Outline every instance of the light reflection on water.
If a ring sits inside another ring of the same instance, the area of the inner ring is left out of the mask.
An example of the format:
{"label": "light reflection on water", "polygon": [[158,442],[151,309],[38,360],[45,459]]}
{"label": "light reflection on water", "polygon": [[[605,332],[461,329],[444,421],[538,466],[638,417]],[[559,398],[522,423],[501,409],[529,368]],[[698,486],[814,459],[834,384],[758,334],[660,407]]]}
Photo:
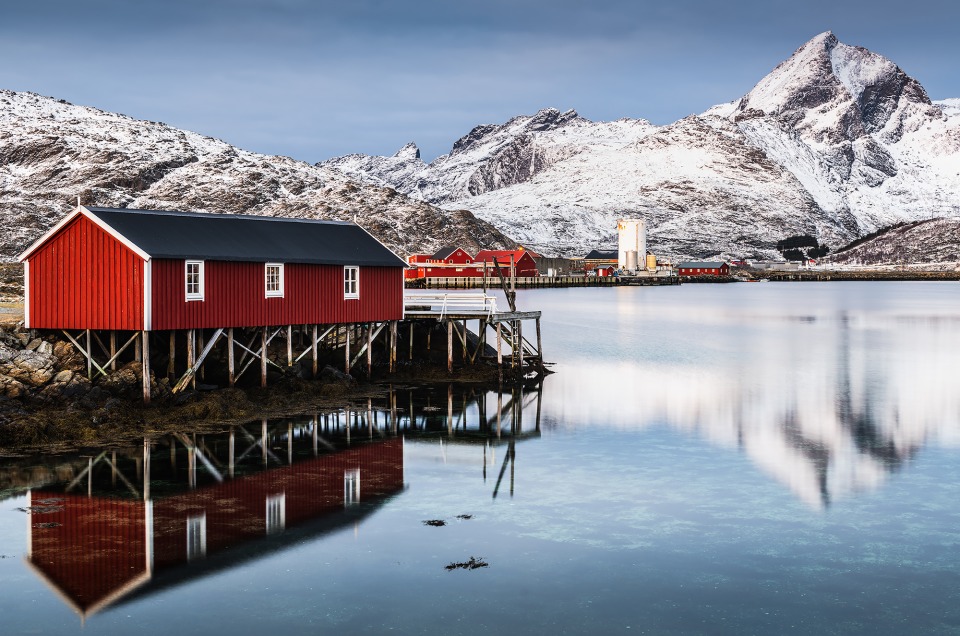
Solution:
{"label": "light reflection on water", "polygon": [[[533,290],[519,293],[521,309],[543,309],[546,358],[558,363],[542,389],[506,395],[440,387],[377,400],[352,412],[349,443],[331,415],[270,422],[266,445],[259,422],[234,437],[235,465],[231,488],[247,483],[257,499],[245,514],[235,498],[209,498],[207,555],[155,564],[153,578],[89,613],[84,633],[234,632],[457,633],[940,633],[960,630],[960,490],[958,377],[951,372],[954,352],[960,351],[960,288],[950,283],[770,283],[619,289]],[[6,633],[80,631],[80,623],[65,602],[27,565],[31,542],[70,528],[33,528],[53,516],[24,514],[24,486],[33,485],[30,501],[55,499],[80,476],[70,495],[84,502],[86,458],[59,458],[40,464],[21,459],[0,470],[0,486],[10,498],[0,503],[0,608]],[[191,464],[184,441],[152,440],[153,510],[177,509],[181,517],[197,516],[196,495],[224,488],[196,456]],[[360,508],[348,508],[346,450],[383,447],[403,442],[383,492],[365,490],[367,468],[359,466]],[[296,466],[333,470],[331,486],[304,499],[289,485],[289,523],[278,533],[265,530],[277,478]],[[143,502],[144,449],[120,449],[118,462],[139,498],[101,462],[90,493],[107,501]],[[214,470],[229,473],[228,438],[212,436],[202,440]],[[71,567],[113,558],[109,550],[47,552]],[[216,545],[215,518],[249,535]],[[178,556],[188,551],[185,517],[170,531]],[[447,573],[445,565],[483,557],[489,568]],[[295,521],[296,500],[317,507],[315,515]],[[177,448],[173,471],[169,447]]]}

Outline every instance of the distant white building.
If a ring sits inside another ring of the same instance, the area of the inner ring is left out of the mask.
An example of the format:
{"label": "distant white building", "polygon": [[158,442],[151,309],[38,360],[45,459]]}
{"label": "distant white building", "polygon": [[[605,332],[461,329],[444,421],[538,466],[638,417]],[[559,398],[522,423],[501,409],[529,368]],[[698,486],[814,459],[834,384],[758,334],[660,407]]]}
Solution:
{"label": "distant white building", "polygon": [[621,219],[617,221],[619,241],[618,260],[618,266],[619,270],[635,271],[646,267],[646,231],[644,221],[639,219]]}

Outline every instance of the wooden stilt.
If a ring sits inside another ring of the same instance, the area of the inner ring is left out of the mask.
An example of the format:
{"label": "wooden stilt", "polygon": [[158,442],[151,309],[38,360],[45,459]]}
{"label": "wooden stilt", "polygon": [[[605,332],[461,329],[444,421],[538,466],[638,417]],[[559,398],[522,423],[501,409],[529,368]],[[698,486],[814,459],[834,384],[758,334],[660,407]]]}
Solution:
{"label": "wooden stilt", "polygon": [[134,347],[134,357],[136,362],[142,362],[142,349],[141,338],[135,338]]}
{"label": "wooden stilt", "polygon": [[287,366],[291,367],[293,363],[292,333],[292,325],[287,325],[286,337],[287,353]]}
{"label": "wooden stilt", "polygon": [[110,360],[110,370],[115,372],[116,368],[116,349],[117,343],[115,330],[111,330],[109,338]]}
{"label": "wooden stilt", "polygon": [[169,336],[169,353],[167,369],[167,373],[168,379],[172,380],[175,376],[176,341],[175,340],[176,331],[171,329]]}
{"label": "wooden stilt", "polygon": [[261,387],[264,388],[267,386],[267,327],[262,327],[260,364],[261,368]]}
{"label": "wooden stilt", "polygon": [[409,360],[412,361],[413,359],[414,334],[414,323],[411,319],[409,327]]}
{"label": "wooden stilt", "polygon": [[520,369],[522,370],[524,362],[524,352],[522,332],[522,321],[517,319],[515,327],[515,337],[516,345],[518,348],[518,364]]}
{"label": "wooden stilt", "polygon": [[431,339],[433,328],[432,330],[432,325],[428,328],[427,337],[427,351],[431,350]]}
{"label": "wooden stilt", "polygon": [[91,329],[85,330],[86,340],[85,346],[86,348],[85,355],[87,359],[87,371],[88,379],[92,379],[92,344]]}
{"label": "wooden stilt", "polygon": [[312,376],[315,380],[318,374],[318,325],[314,324],[312,331],[311,351],[312,355]]}
{"label": "wooden stilt", "polygon": [[503,360],[502,359],[502,351],[501,347],[502,335],[501,324],[499,321],[496,325],[497,347],[497,360],[498,366],[502,367]]}
{"label": "wooden stilt", "polygon": [[449,319],[447,321],[447,359],[448,373],[452,373],[453,369],[453,321]]}
{"label": "wooden stilt", "polygon": [[235,386],[235,363],[234,340],[234,329],[229,327],[228,332],[227,348],[228,350],[228,378],[229,386],[231,387]]}
{"label": "wooden stilt", "polygon": [[372,374],[372,342],[373,324],[369,322],[366,329],[366,342],[367,346],[366,351],[367,373],[368,379]]}
{"label": "wooden stilt", "polygon": [[[194,330],[190,328],[187,332],[187,364],[188,370],[194,366],[195,358],[195,343]],[[195,390],[196,386],[195,376],[191,376],[191,385]]]}
{"label": "wooden stilt", "polygon": [[344,372],[348,374],[350,373],[350,342],[351,330],[349,326],[345,326],[345,365]]}
{"label": "wooden stilt", "polygon": [[[199,329],[201,330],[197,330],[197,342],[195,351],[203,351],[205,347],[204,338],[204,334],[203,329]],[[201,360],[199,370],[198,368],[200,380],[205,380],[205,372],[203,363]]]}
{"label": "wooden stilt", "polygon": [[467,320],[463,318],[462,323],[462,360],[465,365],[467,361],[468,350],[467,352]]}
{"label": "wooden stilt", "polygon": [[390,373],[394,373],[396,370],[397,354],[398,324],[395,320],[390,323],[390,350],[389,369]]}
{"label": "wooden stilt", "polygon": [[141,331],[142,363],[143,389],[143,400],[145,404],[149,404],[151,397],[150,364],[149,331]]}

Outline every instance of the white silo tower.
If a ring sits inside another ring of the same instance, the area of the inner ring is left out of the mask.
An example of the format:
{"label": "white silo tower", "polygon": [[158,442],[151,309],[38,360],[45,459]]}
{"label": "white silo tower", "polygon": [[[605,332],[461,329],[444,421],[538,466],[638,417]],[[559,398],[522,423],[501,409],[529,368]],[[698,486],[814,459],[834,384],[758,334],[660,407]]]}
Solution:
{"label": "white silo tower", "polygon": [[644,221],[639,219],[619,219],[617,223],[619,240],[618,263],[618,268],[622,270],[635,271],[646,266],[646,233]]}

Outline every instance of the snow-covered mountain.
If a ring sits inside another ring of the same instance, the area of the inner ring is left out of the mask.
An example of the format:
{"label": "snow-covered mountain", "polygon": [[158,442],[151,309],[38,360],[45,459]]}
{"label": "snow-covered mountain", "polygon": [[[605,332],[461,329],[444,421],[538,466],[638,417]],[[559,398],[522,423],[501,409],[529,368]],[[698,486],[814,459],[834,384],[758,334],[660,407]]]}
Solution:
{"label": "snow-covered mountain", "polygon": [[413,200],[388,187],[356,183],[337,171],[283,157],[267,156],[241,150],[221,141],[154,122],[143,121],[34,94],[0,90],[0,260],[10,260],[81,200],[83,204],[148,209],[171,209],[223,213],[246,213],[307,218],[354,220],[398,252],[430,251],[454,242],[470,249],[511,247],[515,244],[488,223],[463,210],[442,209],[421,200]]}
{"label": "snow-covered mountain", "polygon": [[874,236],[870,236],[847,249],[830,255],[821,261],[827,267],[836,265],[862,267],[870,267],[886,265],[915,265],[930,270],[960,270],[960,219],[935,218],[926,220],[904,223],[885,228]]}
{"label": "snow-covered mountain", "polygon": [[829,31],[810,40],[741,98],[660,128],[640,119],[593,123],[571,111],[543,110],[534,115],[515,117],[504,124],[478,126],[454,144],[450,153],[426,164],[412,143],[392,157],[346,156],[320,163],[361,181],[391,187],[412,197],[450,208],[468,208],[524,243],[548,253],[578,253],[613,242],[617,217],[638,216],[647,220],[652,248],[676,256],[740,255],[773,257],[775,241],[796,234],[811,234],[832,247],[891,223],[960,214],[960,99],[931,102],[922,86],[890,61],[863,48],[844,45]]}

